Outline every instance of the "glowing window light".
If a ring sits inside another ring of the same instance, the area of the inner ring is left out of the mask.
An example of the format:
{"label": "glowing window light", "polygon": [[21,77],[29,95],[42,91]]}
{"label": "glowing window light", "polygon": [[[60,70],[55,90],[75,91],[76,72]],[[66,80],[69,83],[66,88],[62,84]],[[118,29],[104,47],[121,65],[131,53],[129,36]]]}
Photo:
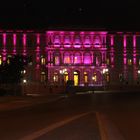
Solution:
{"label": "glowing window light", "polygon": [[77,63],[77,57],[74,57],[74,63]]}
{"label": "glowing window light", "polygon": [[53,77],[54,83],[56,80],[56,76]]}
{"label": "glowing window light", "polygon": [[41,58],[41,64],[44,65],[45,65],[45,58]]}
{"label": "glowing window light", "polygon": [[64,62],[65,64],[69,64],[70,62],[70,56],[65,56],[64,58]]}
{"label": "glowing window light", "polygon": [[128,65],[132,65],[132,60],[130,59],[128,59]]}
{"label": "glowing window light", "polygon": [[84,72],[85,76],[87,73],[88,72]]}
{"label": "glowing window light", "polygon": [[43,71],[40,73],[43,75],[46,73]]}
{"label": "glowing window light", "polygon": [[97,80],[97,76],[95,74],[92,78],[92,80],[96,82]]}
{"label": "glowing window light", "polygon": [[[106,60],[108,65],[109,65],[109,58],[106,59],[108,60]],[[112,58],[112,57],[111,56],[111,58]]]}
{"label": "glowing window light", "polygon": [[10,59],[7,59],[7,64],[10,64]]}
{"label": "glowing window light", "polygon": [[75,71],[74,70],[74,74],[77,75],[79,73]]}
{"label": "glowing window light", "polygon": [[88,81],[88,76],[86,74],[84,77],[84,82],[87,83]]}
{"label": "glowing window light", "polygon": [[59,56],[55,56],[55,60],[53,61],[55,61],[55,65],[59,65]]}

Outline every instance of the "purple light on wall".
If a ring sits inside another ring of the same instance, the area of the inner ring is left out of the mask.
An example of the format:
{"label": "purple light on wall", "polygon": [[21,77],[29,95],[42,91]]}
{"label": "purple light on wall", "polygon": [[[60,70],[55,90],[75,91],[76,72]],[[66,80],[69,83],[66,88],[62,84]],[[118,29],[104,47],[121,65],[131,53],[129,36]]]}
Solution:
{"label": "purple light on wall", "polygon": [[36,69],[39,69],[40,67],[40,65],[38,63],[36,66]]}
{"label": "purple light on wall", "polygon": [[51,34],[55,32],[53,31],[47,31],[47,34]]}
{"label": "purple light on wall", "polygon": [[3,54],[3,61],[6,61],[6,56],[7,54],[6,49],[3,49],[2,56]]}
{"label": "purple light on wall", "polygon": [[115,45],[114,44],[114,36],[112,34],[111,39],[111,46]]}
{"label": "purple light on wall", "polygon": [[127,59],[125,58],[123,58],[124,62],[124,65],[126,65]]}
{"label": "purple light on wall", "polygon": [[6,33],[3,33],[3,44],[5,48],[6,45]]}
{"label": "purple light on wall", "polygon": [[82,31],[81,33],[80,31],[80,35],[84,35],[86,33]]}
{"label": "purple light on wall", "polygon": [[91,47],[91,38],[88,36],[87,36],[84,41],[84,47]]}
{"label": "purple light on wall", "polygon": [[136,64],[136,58],[134,56],[133,61],[133,63]]}
{"label": "purple light on wall", "polygon": [[23,34],[23,45],[25,48],[26,44],[26,34]]}
{"label": "purple light on wall", "polygon": [[91,64],[91,56],[87,55],[85,55],[84,58],[84,64]]}
{"label": "purple light on wall", "polygon": [[17,37],[16,39],[16,34],[13,34],[13,45],[16,46],[16,41]]}
{"label": "purple light on wall", "polygon": [[76,53],[74,57],[74,64],[80,64],[81,62],[81,57],[79,53]]}
{"label": "purple light on wall", "polygon": [[40,34],[35,35],[37,36],[37,44],[40,44]]}
{"label": "purple light on wall", "polygon": [[96,33],[94,32],[90,32],[91,35],[94,35]]}
{"label": "purple light on wall", "polygon": [[133,46],[136,47],[136,35],[133,35]]}
{"label": "purple light on wall", "polygon": [[124,37],[123,44],[125,48],[127,44],[127,39],[125,34]]}
{"label": "purple light on wall", "polygon": [[40,61],[40,57],[38,55],[36,58],[36,62],[39,62]]}

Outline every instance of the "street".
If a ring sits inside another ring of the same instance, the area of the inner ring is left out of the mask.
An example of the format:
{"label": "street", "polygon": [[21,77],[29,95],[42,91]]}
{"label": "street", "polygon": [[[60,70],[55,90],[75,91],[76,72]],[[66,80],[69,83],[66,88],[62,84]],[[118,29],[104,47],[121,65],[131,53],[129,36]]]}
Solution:
{"label": "street", "polygon": [[81,94],[69,96],[59,95],[63,98],[52,102],[39,104],[27,107],[19,108],[17,109],[4,111],[4,110],[0,111],[0,140],[29,140],[33,139],[40,140],[97,140],[136,140],[140,139],[139,133],[140,127],[140,95],[135,93],[123,93],[125,94],[115,93],[98,93],[96,94],[89,93],[85,94]]}

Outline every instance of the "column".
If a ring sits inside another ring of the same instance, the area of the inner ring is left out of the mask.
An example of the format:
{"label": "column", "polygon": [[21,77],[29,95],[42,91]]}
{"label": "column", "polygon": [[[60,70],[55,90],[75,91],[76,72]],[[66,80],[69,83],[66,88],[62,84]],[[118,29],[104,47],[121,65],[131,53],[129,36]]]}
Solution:
{"label": "column", "polygon": [[7,51],[6,48],[6,40],[7,36],[6,33],[3,33],[3,48],[2,52],[3,58],[2,58],[5,63],[6,60]]}
{"label": "column", "polygon": [[16,55],[16,45],[17,37],[15,33],[13,35],[13,54]]}
{"label": "column", "polygon": [[26,38],[27,40],[26,35],[24,32],[23,37],[23,55],[26,56],[27,54],[26,50],[27,52],[26,48],[27,42]]}

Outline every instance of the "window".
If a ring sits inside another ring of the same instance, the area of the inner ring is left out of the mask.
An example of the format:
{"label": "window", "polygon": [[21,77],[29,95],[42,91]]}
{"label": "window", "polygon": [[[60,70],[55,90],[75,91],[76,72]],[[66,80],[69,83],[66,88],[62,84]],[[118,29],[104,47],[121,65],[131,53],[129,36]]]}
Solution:
{"label": "window", "polygon": [[94,39],[94,47],[100,47],[101,45],[101,40],[100,36],[95,36]]}
{"label": "window", "polygon": [[45,72],[41,72],[41,82],[45,82],[46,80],[46,76]]}
{"label": "window", "polygon": [[60,47],[60,36],[58,35],[57,34],[54,38],[54,47]]}
{"label": "window", "polygon": [[64,56],[64,64],[70,64],[71,62],[70,58],[70,54],[69,53],[65,53]]}
{"label": "window", "polygon": [[84,56],[84,64],[91,64],[91,57],[90,53],[85,53]]}
{"label": "window", "polygon": [[81,41],[80,36],[76,36],[75,39],[75,43],[74,47],[76,48],[80,48],[81,46]]}
{"label": "window", "polygon": [[88,48],[91,47],[91,41],[89,36],[86,36],[84,42],[84,47]]}
{"label": "window", "polygon": [[41,65],[45,65],[46,61],[44,57],[42,57],[41,60]]}
{"label": "window", "polygon": [[107,65],[109,65],[109,59],[108,57],[106,61]]}
{"label": "window", "polygon": [[80,64],[81,62],[81,57],[80,53],[76,53],[74,57],[74,64]]}
{"label": "window", "polygon": [[128,65],[132,65],[132,59],[128,59]]}
{"label": "window", "polygon": [[55,72],[53,78],[54,82],[58,82],[59,78],[58,79],[58,74],[59,73]]}
{"label": "window", "polygon": [[67,48],[71,47],[70,43],[71,44],[70,36],[66,35],[68,36],[65,36],[64,41],[64,47],[68,47]]}
{"label": "window", "polygon": [[60,54],[58,53],[54,53],[54,63],[55,65],[59,65],[60,63]]}

